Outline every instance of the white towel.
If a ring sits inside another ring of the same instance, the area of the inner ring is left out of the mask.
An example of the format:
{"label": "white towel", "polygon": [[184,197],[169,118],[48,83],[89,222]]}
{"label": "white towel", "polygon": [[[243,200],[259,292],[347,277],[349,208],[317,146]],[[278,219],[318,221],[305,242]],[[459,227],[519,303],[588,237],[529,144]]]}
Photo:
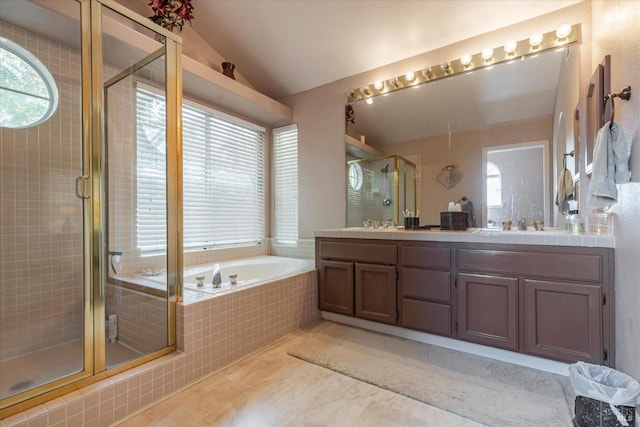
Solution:
{"label": "white towel", "polygon": [[598,132],[596,137],[593,156],[592,171],[592,175],[588,193],[588,206],[593,209],[598,208],[608,208],[617,202],[617,193],[616,183],[628,183],[630,180],[630,173],[628,167],[629,156],[622,128],[615,121],[611,127],[608,121]]}
{"label": "white towel", "polygon": [[559,210],[564,216],[569,209],[569,200],[575,200],[575,190],[572,172],[565,168],[561,173],[557,186],[557,194],[555,203]]}

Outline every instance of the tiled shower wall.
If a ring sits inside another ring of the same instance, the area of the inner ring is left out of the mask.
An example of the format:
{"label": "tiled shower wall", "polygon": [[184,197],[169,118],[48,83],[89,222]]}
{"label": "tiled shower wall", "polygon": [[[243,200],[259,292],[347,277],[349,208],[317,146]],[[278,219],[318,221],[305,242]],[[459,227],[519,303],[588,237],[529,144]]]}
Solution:
{"label": "tiled shower wall", "polygon": [[40,125],[24,129],[0,129],[0,328],[0,361],[55,345],[65,341],[81,338],[83,333],[82,203],[75,195],[75,178],[81,175],[81,69],[79,52],[33,34],[13,25],[0,21],[0,36],[16,42],[40,59],[53,75],[59,91],[59,105],[52,118]]}
{"label": "tiled shower wall", "polygon": [[107,314],[118,314],[118,342],[127,346],[141,353],[146,354],[159,350],[167,346],[167,302],[166,297],[157,296],[115,285],[106,284],[106,300]]}

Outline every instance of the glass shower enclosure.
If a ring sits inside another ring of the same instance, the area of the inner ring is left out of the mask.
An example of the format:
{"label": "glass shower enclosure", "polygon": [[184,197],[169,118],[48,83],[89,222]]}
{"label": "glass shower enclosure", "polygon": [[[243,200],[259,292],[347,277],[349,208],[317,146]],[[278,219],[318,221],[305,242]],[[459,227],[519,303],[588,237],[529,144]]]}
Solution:
{"label": "glass shower enclosure", "polygon": [[[59,0],[52,2],[14,0],[9,7],[0,6],[0,108],[18,116],[34,110],[6,104],[8,94],[31,95],[32,83],[19,90],[15,85],[31,75],[10,64],[6,47],[16,45],[28,52],[22,56],[49,71],[57,91],[57,103],[49,117],[31,125],[20,120],[18,127],[2,121],[0,128],[0,418],[94,381],[98,373],[102,378],[175,350],[175,307],[178,297],[182,266],[179,202],[181,198],[180,111],[181,99],[180,38],[110,0]],[[153,117],[140,117],[137,112],[147,93],[153,93]]]}
{"label": "glass shower enclosure", "polygon": [[368,159],[354,160],[347,162],[346,174],[347,184],[347,216],[346,223],[347,227],[362,227],[365,221],[391,221],[396,225],[403,225],[404,210],[416,213],[416,184],[417,174],[416,165],[403,157],[396,155]]}

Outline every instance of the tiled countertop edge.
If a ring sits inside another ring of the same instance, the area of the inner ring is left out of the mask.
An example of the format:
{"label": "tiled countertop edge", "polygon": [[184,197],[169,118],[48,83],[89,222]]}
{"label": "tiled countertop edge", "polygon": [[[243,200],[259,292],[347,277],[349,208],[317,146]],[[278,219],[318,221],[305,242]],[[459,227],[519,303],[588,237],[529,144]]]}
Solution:
{"label": "tiled countertop edge", "polygon": [[313,233],[315,237],[337,238],[347,238],[418,241],[452,242],[475,243],[493,243],[539,245],[571,246],[576,247],[596,247],[615,248],[615,236],[611,235],[582,234],[575,235],[562,231],[490,231],[484,232],[456,231],[425,231],[394,229],[381,229],[343,228],[341,229],[331,229],[317,230]]}

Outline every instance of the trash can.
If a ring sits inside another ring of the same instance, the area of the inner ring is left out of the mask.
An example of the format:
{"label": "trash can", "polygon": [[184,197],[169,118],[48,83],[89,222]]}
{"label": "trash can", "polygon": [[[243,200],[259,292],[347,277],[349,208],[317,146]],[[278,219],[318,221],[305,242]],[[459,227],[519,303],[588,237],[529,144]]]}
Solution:
{"label": "trash can", "polygon": [[635,415],[636,400],[640,393],[640,383],[628,375],[608,367],[582,362],[578,362],[569,366],[569,376],[576,395],[574,426],[583,427],[600,427],[635,426]]}

